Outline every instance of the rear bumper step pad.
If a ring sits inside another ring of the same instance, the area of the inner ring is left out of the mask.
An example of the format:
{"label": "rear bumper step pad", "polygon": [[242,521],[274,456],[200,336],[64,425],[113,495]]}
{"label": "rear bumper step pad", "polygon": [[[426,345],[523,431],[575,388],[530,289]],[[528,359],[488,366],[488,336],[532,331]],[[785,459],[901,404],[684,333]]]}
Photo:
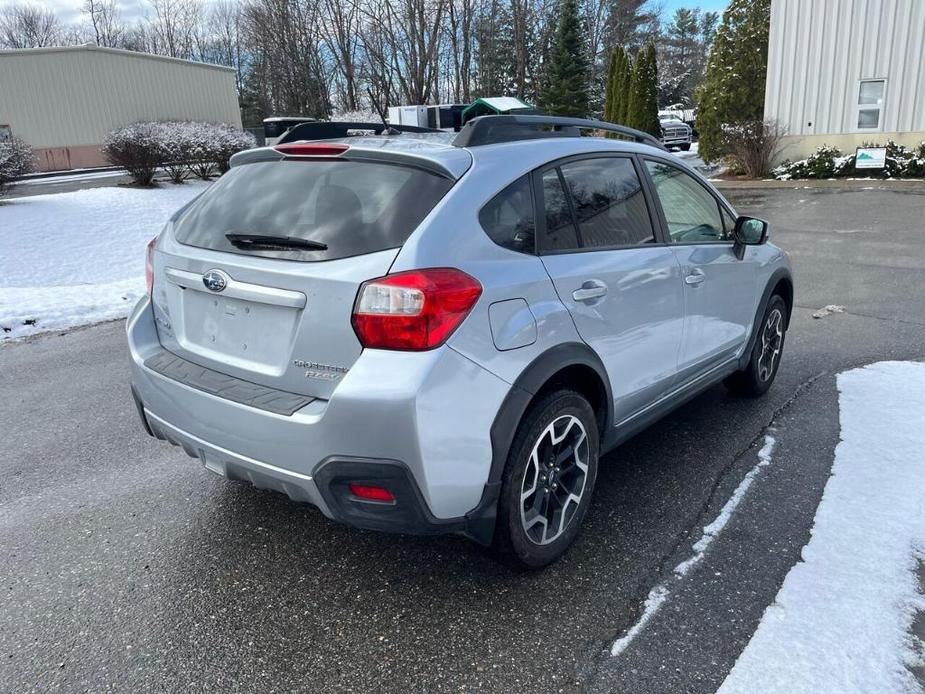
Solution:
{"label": "rear bumper step pad", "polygon": [[289,416],[313,401],[315,398],[274,389],[247,381],[194,364],[165,350],[160,350],[149,357],[143,362],[145,367],[161,375],[192,388],[245,405],[277,414]]}

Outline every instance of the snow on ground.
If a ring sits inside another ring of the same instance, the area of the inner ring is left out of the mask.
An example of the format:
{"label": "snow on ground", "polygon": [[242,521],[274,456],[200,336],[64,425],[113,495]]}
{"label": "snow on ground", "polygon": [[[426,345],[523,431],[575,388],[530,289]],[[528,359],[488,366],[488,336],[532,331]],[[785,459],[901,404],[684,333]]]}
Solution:
{"label": "snow on ground", "polygon": [[772,463],[772,455],[776,441],[770,433],[765,433],[763,446],[758,453],[758,462],[743,479],[713,521],[703,528],[702,536],[692,547],[692,554],[686,559],[676,566],[671,577],[651,590],[644,604],[642,615],[628,631],[611,645],[611,656],[616,657],[622,654],[668,600],[671,594],[672,588],[702,561],[712,541],[723,531],[754,481],[761,471]]}
{"label": "snow on ground", "polygon": [[925,552],[925,363],[882,362],[838,375],[841,439],[836,449],[833,469],[815,518],[811,539],[802,554],[803,561],[790,570],[773,604],[767,608],[757,629],[718,694],[764,693],[873,692],[883,694],[921,691],[905,665],[914,664],[922,646],[909,633],[916,609],[925,609],[925,601],[917,591],[916,562]]}
{"label": "snow on ground", "polygon": [[155,189],[110,187],[11,199],[0,202],[0,341],[42,332],[123,317],[145,291],[144,274],[145,248],[148,241],[159,232],[170,215],[209,184],[197,182],[180,185],[165,184]]}

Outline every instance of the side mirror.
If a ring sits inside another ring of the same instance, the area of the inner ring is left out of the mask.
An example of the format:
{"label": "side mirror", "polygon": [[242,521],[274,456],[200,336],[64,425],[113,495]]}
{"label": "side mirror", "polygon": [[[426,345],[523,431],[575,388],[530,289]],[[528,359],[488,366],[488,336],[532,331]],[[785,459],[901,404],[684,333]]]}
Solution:
{"label": "side mirror", "polygon": [[744,256],[745,247],[751,245],[759,245],[764,244],[767,240],[769,228],[768,222],[757,218],[742,216],[738,216],[733,233],[735,255],[741,260]]}

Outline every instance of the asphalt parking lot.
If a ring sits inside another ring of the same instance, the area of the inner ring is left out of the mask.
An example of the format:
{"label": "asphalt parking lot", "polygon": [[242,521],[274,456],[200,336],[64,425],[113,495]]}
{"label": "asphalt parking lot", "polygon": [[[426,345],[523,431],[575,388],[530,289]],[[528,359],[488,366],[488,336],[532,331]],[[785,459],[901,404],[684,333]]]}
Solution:
{"label": "asphalt parking lot", "polygon": [[[513,573],[464,539],[389,536],[346,529],[279,495],[218,479],[180,451],[144,436],[127,391],[128,367],[121,322],[0,346],[0,691],[135,692],[220,691],[488,691],[713,692],[728,673],[806,542],[839,436],[835,373],[879,359],[925,359],[925,186],[918,188],[738,188],[725,191],[740,211],[771,220],[773,240],[790,253],[795,272],[796,305],[777,382],[765,399],[738,400],[717,386],[610,454],[601,469],[593,505],[580,540],[561,562],[538,574]],[[674,599],[620,657],[609,657],[611,643],[636,622],[648,591],[668,574],[753,464],[769,426],[778,440],[776,463],[750,493],[698,569],[679,581]],[[811,313],[830,303],[846,309],[816,320]]]}

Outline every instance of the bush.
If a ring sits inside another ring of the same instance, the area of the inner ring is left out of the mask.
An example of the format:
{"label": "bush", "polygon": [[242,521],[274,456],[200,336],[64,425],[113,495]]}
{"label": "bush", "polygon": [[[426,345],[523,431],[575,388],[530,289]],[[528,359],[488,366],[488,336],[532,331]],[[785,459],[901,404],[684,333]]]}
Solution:
{"label": "bush", "polygon": [[925,141],[922,141],[915,149],[910,152],[910,156],[906,164],[904,175],[908,177],[921,177],[925,178]]}
{"label": "bush", "polygon": [[5,142],[0,142],[0,194],[6,191],[11,183],[33,170],[35,162],[34,155],[31,147],[21,139],[14,137]]}
{"label": "bush", "polygon": [[195,133],[190,126],[195,124],[180,122],[168,122],[158,124],[160,128],[159,134],[164,161],[163,167],[171,181],[176,184],[183,183],[190,173],[190,168],[193,162],[193,154],[196,142]]}
{"label": "bush", "polygon": [[140,122],[110,132],[104,141],[102,151],[109,164],[125,168],[136,184],[143,186],[152,185],[156,170],[165,162],[165,152],[163,144],[163,129],[161,124],[152,122]]}
{"label": "bush", "polygon": [[151,186],[157,169],[163,167],[173,183],[181,183],[190,173],[207,180],[217,172],[224,173],[228,169],[230,157],[236,152],[255,146],[256,142],[252,135],[223,124],[213,124],[194,122],[141,122],[111,132],[107,137],[102,151],[108,161],[127,170],[137,185]]}
{"label": "bush", "polygon": [[726,157],[734,169],[743,172],[751,178],[764,178],[771,169],[771,164],[779,152],[783,131],[777,122],[756,120],[734,125],[726,125],[722,127],[723,141],[723,148],[727,153]]}

